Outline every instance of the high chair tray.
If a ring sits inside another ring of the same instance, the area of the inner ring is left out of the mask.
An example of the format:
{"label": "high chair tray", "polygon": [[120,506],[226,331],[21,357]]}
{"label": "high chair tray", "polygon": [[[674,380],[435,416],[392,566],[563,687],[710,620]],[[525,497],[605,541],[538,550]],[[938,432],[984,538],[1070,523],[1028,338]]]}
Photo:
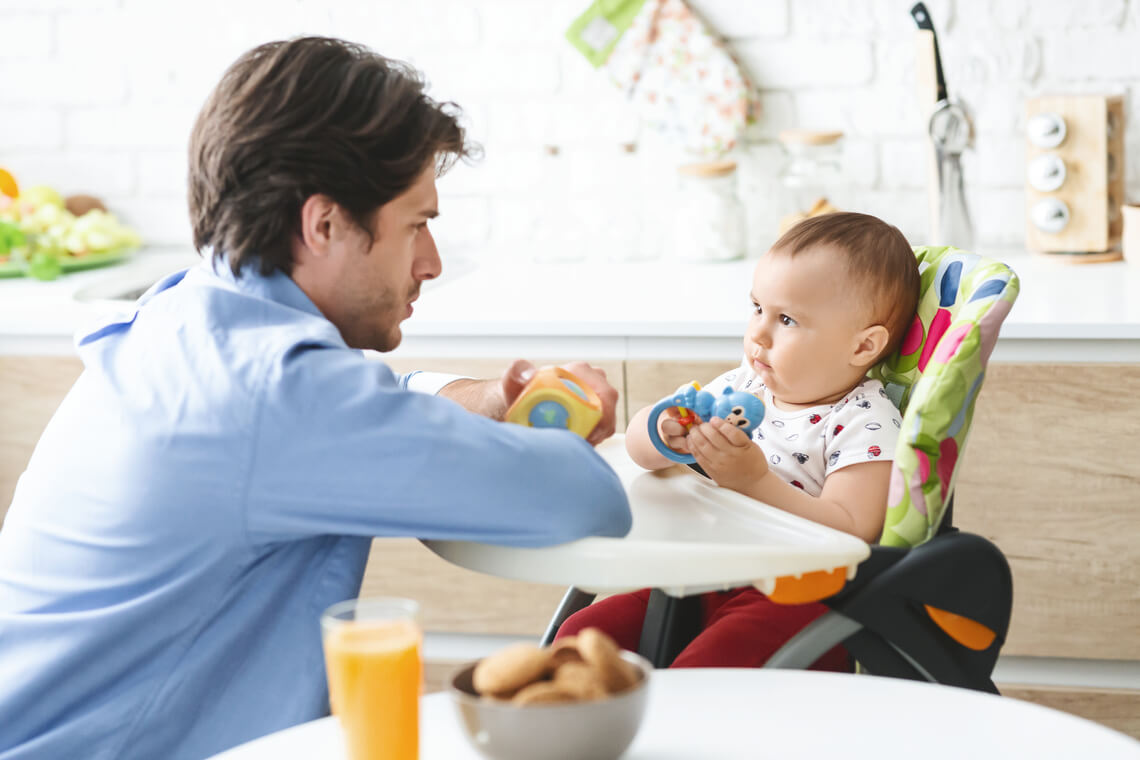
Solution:
{"label": "high chair tray", "polygon": [[[433,552],[456,565],[500,577],[575,587],[588,592],[602,593],[654,586],[676,597],[752,584],[771,595],[781,583],[785,598],[776,601],[806,601],[834,593],[870,553],[870,547],[860,539],[791,514],[716,485],[712,481],[682,465],[650,473],[633,462],[626,453],[623,436],[617,435],[597,447],[598,453],[616,470],[628,494],[633,518],[632,531],[624,538],[592,537],[545,548],[518,548],[458,541],[424,541]],[[825,586],[831,589],[827,594],[818,590]]]}

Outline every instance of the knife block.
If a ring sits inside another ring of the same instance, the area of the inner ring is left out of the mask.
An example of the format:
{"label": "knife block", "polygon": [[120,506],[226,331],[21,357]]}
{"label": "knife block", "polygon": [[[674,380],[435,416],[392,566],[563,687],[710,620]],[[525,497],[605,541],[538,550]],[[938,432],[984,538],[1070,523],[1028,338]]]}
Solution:
{"label": "knife block", "polygon": [[1121,208],[1125,193],[1124,133],[1125,122],[1124,98],[1116,95],[1051,95],[1028,99],[1026,105],[1026,239],[1029,250],[1050,253],[1101,253],[1097,260],[1116,260],[1122,232]]}

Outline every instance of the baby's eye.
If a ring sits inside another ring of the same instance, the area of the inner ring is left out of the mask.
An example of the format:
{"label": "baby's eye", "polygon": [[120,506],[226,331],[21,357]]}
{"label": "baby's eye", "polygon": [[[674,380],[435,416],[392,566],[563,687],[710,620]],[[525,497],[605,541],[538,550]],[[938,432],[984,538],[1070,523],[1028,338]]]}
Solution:
{"label": "baby's eye", "polygon": [[779,318],[782,325],[789,326],[793,326],[796,324],[795,320],[785,314],[781,314]]}
{"label": "baby's eye", "polygon": [[762,307],[757,304],[753,303],[752,306],[755,315],[759,315],[763,313]]}

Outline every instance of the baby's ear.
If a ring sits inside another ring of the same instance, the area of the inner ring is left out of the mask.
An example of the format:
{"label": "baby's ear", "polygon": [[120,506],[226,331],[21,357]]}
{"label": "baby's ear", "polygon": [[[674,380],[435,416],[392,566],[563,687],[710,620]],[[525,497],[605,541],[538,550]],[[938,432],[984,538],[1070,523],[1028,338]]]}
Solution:
{"label": "baby's ear", "polygon": [[859,367],[869,367],[875,363],[887,345],[890,336],[885,326],[876,324],[864,329],[857,337],[857,342],[852,358],[852,364]]}

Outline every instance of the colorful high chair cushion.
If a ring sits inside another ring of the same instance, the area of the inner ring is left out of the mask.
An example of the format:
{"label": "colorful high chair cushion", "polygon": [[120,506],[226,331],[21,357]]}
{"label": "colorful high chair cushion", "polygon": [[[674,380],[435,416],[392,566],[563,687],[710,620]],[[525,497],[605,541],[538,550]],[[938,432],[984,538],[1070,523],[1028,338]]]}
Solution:
{"label": "colorful high chair cushion", "polygon": [[960,454],[971,424],[976,399],[1001,325],[1019,294],[1019,281],[1015,273],[1003,263],[951,247],[916,247],[921,277],[921,288],[916,317],[898,352],[872,369],[871,376],[881,381],[904,415],[891,477],[887,515],[880,544],[905,548],[922,544],[937,532],[954,486]]}

